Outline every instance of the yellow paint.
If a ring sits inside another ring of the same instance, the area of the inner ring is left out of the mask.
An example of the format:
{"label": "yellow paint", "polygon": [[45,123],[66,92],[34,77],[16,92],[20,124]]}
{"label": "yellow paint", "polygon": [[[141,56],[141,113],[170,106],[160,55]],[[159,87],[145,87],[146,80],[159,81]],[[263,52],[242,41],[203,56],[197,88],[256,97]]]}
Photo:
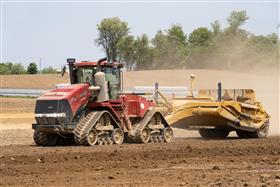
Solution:
{"label": "yellow paint", "polygon": [[199,90],[198,95],[193,97],[189,96],[182,98],[172,98],[168,101],[160,92],[160,96],[163,98],[163,102],[167,104],[158,105],[158,108],[165,112],[165,117],[169,124],[181,128],[185,128],[188,126],[211,126],[215,127],[220,126],[226,126],[229,124],[237,128],[244,127],[254,129],[260,128],[263,124],[269,120],[269,115],[265,111],[262,106],[259,102],[255,101],[255,92],[250,89],[237,89],[233,90],[223,90],[224,95],[222,96],[223,100],[219,102],[214,100],[217,98],[217,90]]}

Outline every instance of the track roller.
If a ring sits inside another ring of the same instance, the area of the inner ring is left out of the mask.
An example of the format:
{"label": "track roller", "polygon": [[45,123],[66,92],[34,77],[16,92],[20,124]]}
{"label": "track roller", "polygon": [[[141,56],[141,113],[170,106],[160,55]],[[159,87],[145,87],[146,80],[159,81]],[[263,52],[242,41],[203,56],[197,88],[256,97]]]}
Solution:
{"label": "track roller", "polygon": [[120,128],[116,128],[112,131],[111,135],[113,142],[113,143],[118,144],[122,144],[124,140],[124,134],[123,132]]}
{"label": "track roller", "polygon": [[91,129],[88,133],[87,137],[87,141],[90,146],[92,146],[96,144],[98,140],[98,133],[95,129]]}
{"label": "track roller", "polygon": [[172,131],[171,127],[166,127],[162,130],[162,134],[164,142],[167,142],[168,143],[172,141],[173,137],[173,129]]}
{"label": "track roller", "polygon": [[149,142],[151,137],[151,132],[149,128],[147,127],[144,128],[137,133],[136,138],[136,142],[139,143],[143,143],[145,144]]}

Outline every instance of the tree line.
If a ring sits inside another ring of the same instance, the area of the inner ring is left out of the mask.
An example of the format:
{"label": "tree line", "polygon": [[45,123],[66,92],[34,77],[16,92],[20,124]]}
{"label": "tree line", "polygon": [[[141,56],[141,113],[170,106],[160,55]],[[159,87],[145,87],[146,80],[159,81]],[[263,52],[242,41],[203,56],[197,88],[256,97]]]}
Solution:
{"label": "tree line", "polygon": [[98,37],[95,41],[98,47],[102,47],[109,61],[119,61],[124,63],[127,70],[131,71],[136,70],[163,69],[202,68],[241,70],[246,71],[246,69],[251,70],[252,67],[259,68],[268,68],[275,67],[279,61],[279,39],[277,34],[273,33],[265,36],[261,35],[255,35],[241,28],[249,18],[246,11],[232,11],[227,19],[228,26],[224,28],[218,20],[211,23],[211,28],[201,27],[194,29],[188,36],[184,31],[180,24],[174,24],[169,28],[165,30],[159,30],[151,40],[146,34],[139,36],[134,36],[130,34],[130,29],[127,22],[121,20],[117,17],[103,19],[100,24],[97,25]]}
{"label": "tree line", "polygon": [[[180,24],[172,24],[169,29],[162,30],[158,30],[154,37],[150,38],[145,34],[138,36],[131,35],[131,29],[126,22],[121,20],[117,17],[103,19],[97,26],[98,36],[95,40],[96,45],[104,50],[108,61],[115,61],[122,62],[128,71],[162,69],[221,69],[243,71],[253,71],[257,68],[262,69],[279,67],[279,36],[275,33],[267,35],[255,35],[240,27],[250,19],[246,11],[232,11],[227,19],[228,25],[223,28],[220,21],[216,20],[211,23],[211,28],[203,27],[197,28],[187,35]],[[36,63],[30,63],[26,69],[19,63],[0,63],[0,74],[35,74],[39,73]],[[46,74],[49,73],[57,73],[56,69],[49,67],[43,69],[40,73]]]}
{"label": "tree line", "polygon": [[33,62],[29,64],[27,68],[26,68],[20,63],[16,63],[8,62],[6,63],[0,63],[0,75],[11,75],[28,74],[36,74],[40,73],[45,74],[53,74],[57,73],[57,70],[52,67],[43,68],[41,71],[41,73],[38,69],[37,64]]}

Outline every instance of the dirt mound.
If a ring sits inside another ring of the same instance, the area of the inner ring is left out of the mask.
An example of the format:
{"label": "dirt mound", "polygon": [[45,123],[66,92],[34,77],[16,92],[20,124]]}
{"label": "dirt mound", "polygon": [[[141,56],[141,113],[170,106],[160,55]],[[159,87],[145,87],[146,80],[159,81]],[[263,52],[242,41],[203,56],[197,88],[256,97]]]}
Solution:
{"label": "dirt mound", "polygon": [[56,84],[61,83],[67,83],[69,79],[67,75],[63,77],[60,76],[62,75],[56,74],[51,75],[47,74],[49,75],[0,75],[1,84],[1,88],[9,88],[28,89],[50,89],[54,88]]}

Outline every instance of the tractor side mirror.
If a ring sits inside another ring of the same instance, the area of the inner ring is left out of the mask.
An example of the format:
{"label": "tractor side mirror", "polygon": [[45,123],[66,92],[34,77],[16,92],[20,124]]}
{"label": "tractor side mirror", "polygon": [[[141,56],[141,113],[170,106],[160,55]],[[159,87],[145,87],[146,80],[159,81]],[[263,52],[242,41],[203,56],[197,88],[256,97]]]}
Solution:
{"label": "tractor side mirror", "polygon": [[66,71],[66,66],[64,66],[62,67],[61,76],[63,77]]}

